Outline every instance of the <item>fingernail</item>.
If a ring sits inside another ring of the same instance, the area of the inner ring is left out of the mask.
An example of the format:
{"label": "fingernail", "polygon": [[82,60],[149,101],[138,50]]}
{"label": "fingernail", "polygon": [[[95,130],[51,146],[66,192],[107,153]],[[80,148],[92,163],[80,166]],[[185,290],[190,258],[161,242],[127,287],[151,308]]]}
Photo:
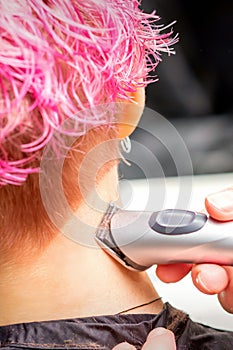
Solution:
{"label": "fingernail", "polygon": [[203,292],[210,294],[217,294],[221,292],[227,286],[228,282],[228,276],[226,270],[221,267],[217,265],[212,264],[208,264],[206,265],[199,265],[200,271],[198,271],[196,278],[196,282],[199,286],[199,289]]}
{"label": "fingernail", "polygon": [[206,281],[206,279],[205,274],[204,276],[201,272],[197,275],[196,279],[196,283],[201,287],[207,292],[209,293],[213,293],[213,292],[208,286],[208,277]]}
{"label": "fingernail", "polygon": [[155,328],[150,334],[157,335],[161,335],[165,334],[169,332],[168,330],[162,327],[157,327],[159,328]]}
{"label": "fingernail", "polygon": [[217,209],[224,212],[233,212],[233,191],[232,189],[228,189],[226,190],[212,194],[208,196],[207,197],[208,202]]}
{"label": "fingernail", "polygon": [[175,342],[175,338],[174,334],[170,331],[164,328],[159,327],[150,332],[147,338],[146,344],[149,346],[150,345],[156,344],[156,348],[159,349],[160,349],[161,346],[161,349],[175,349],[176,347]]}
{"label": "fingernail", "polygon": [[170,331],[162,327],[158,327],[158,328],[153,329],[149,334],[147,338],[147,340],[152,340],[150,339],[158,337],[162,337],[164,336],[169,338],[169,336],[173,337],[173,333]]}
{"label": "fingernail", "polygon": [[116,347],[115,346],[113,350],[133,350],[136,348],[128,343],[124,342],[125,343],[118,344]]}

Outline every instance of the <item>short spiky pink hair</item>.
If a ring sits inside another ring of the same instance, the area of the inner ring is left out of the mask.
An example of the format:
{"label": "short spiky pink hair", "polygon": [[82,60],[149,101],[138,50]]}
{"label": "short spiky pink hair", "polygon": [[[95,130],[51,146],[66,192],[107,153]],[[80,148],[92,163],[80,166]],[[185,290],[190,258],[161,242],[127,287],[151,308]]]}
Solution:
{"label": "short spiky pink hair", "polygon": [[[154,25],[159,18],[155,13],[148,15],[139,10],[140,0],[13,0],[0,2],[0,32],[1,36],[0,57],[0,185],[11,184],[18,185],[24,182],[28,174],[39,171],[32,164],[33,159],[40,157],[41,151],[62,123],[87,107],[93,107],[106,101],[111,103],[117,100],[130,100],[129,93],[140,87],[145,86],[156,78],[147,76],[154,69],[161,59],[161,53],[165,51],[169,53],[174,52],[169,48],[177,39],[169,39],[171,33],[161,34],[162,27]],[[80,135],[84,133],[87,120],[84,118],[79,120]],[[95,117],[91,122],[96,125],[105,122]],[[20,151],[20,156],[17,156],[15,149]]]}

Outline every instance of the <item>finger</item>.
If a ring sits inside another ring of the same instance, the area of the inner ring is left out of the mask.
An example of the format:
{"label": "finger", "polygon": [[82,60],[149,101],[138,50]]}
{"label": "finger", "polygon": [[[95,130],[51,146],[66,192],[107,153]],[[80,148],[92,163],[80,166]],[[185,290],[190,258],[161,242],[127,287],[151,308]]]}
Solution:
{"label": "finger", "polygon": [[233,220],[233,187],[231,187],[219,192],[217,192],[207,196],[205,200],[205,205],[207,210],[211,217],[217,220],[222,221],[226,221]]}
{"label": "finger", "polygon": [[220,293],[218,297],[220,303],[225,310],[230,313],[233,313],[233,267],[224,267],[228,275],[229,283],[225,289],[225,290]]}
{"label": "finger", "polygon": [[185,276],[188,274],[192,267],[192,265],[190,264],[172,264],[168,265],[158,265],[156,269],[156,273],[160,280],[167,283],[174,282],[176,282],[180,280]]}
{"label": "finger", "polygon": [[121,343],[114,347],[112,350],[136,350],[136,348],[128,343],[126,342],[122,342],[124,343]]}
{"label": "finger", "polygon": [[142,350],[176,350],[176,346],[174,334],[170,331],[159,327],[150,332],[148,336],[145,344],[143,345]]}
{"label": "finger", "polygon": [[193,266],[191,274],[194,285],[202,292],[210,295],[217,294],[223,291],[227,286],[229,282],[229,277],[227,271],[221,266],[213,264],[199,264]]}

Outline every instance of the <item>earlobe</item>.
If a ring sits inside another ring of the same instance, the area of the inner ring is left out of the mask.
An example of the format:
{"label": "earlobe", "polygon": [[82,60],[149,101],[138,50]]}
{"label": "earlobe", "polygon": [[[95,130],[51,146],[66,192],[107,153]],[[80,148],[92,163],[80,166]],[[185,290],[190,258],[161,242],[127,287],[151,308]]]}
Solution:
{"label": "earlobe", "polygon": [[118,126],[118,139],[122,139],[132,134],[139,122],[145,106],[145,89],[143,88],[139,88],[136,92],[130,93],[131,101],[129,102],[122,102],[121,107],[121,112],[119,117]]}

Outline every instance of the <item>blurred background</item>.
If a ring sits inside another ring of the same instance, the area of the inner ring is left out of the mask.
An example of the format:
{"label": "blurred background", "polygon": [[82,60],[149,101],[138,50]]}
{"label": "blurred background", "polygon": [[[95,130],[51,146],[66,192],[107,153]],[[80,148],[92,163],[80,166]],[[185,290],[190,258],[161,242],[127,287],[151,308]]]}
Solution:
{"label": "blurred background", "polygon": [[[122,201],[125,209],[134,210],[147,210],[156,211],[161,209],[178,207],[183,209],[200,210],[204,207],[205,196],[233,184],[233,0],[221,0],[220,2],[195,0],[142,0],[143,11],[150,13],[155,10],[161,18],[160,24],[168,24],[177,21],[173,26],[174,33],[179,33],[179,43],[175,45],[176,54],[169,57],[163,54],[163,61],[157,68],[155,73],[159,80],[147,88],[147,105],[139,126],[131,136],[132,148],[129,154],[122,152],[126,159],[130,160],[131,166],[122,163],[119,170],[121,180],[120,184]],[[195,289],[189,275],[177,284],[163,284],[155,275],[155,266],[147,272],[164,301],[169,301],[176,307],[189,313],[195,321],[206,323],[214,327],[233,330],[233,315],[223,311],[218,302],[216,295],[210,296],[205,295]],[[158,118],[151,109],[161,114],[165,119]],[[191,157],[192,171],[188,165]],[[191,155],[188,159],[186,150]],[[197,176],[181,176],[193,174]],[[184,142],[182,146],[181,138]]]}
{"label": "blurred background", "polygon": [[[179,33],[179,43],[175,45],[176,54],[169,57],[163,54],[163,61],[157,68],[155,73],[160,79],[155,83],[147,87],[147,107],[156,111],[172,123],[185,142],[191,157],[194,174],[203,174],[226,173],[233,171],[233,28],[233,0],[224,0],[217,2],[195,0],[143,0],[141,6],[144,11],[150,13],[155,10],[162,19],[156,24],[168,24],[176,20],[173,29],[175,33]],[[171,159],[171,155],[160,142],[143,131],[139,126],[130,139],[143,144],[152,151],[162,168],[165,176],[177,176],[176,169]],[[120,165],[120,175],[126,179],[136,179],[146,177],[142,169],[137,166],[137,159],[142,155],[137,151],[135,155],[131,155],[131,159],[135,157],[135,164],[131,161],[131,167],[124,164]],[[155,129],[166,137],[166,130],[159,123],[147,126]],[[153,170],[149,176],[154,177],[161,177],[161,171]],[[146,116],[141,119],[146,123]],[[174,138],[174,148],[177,142]],[[149,162],[146,166],[150,167]]]}

